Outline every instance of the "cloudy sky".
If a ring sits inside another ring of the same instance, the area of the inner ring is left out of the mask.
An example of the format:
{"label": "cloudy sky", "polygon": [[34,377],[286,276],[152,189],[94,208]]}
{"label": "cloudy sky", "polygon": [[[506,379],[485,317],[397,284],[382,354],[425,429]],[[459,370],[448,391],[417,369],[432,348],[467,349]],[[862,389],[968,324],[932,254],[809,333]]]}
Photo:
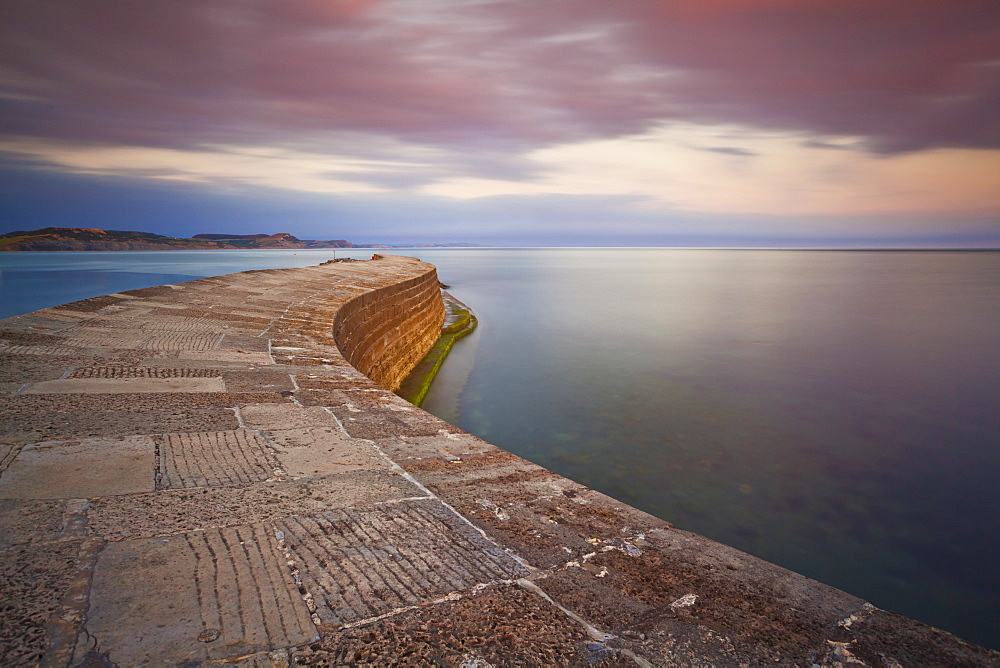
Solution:
{"label": "cloudy sky", "polygon": [[474,242],[498,245],[805,245],[1000,246],[1000,2],[991,0],[2,0],[0,15],[0,232],[56,225],[141,230],[183,237],[202,232],[290,232],[301,238],[344,238],[358,242]]}

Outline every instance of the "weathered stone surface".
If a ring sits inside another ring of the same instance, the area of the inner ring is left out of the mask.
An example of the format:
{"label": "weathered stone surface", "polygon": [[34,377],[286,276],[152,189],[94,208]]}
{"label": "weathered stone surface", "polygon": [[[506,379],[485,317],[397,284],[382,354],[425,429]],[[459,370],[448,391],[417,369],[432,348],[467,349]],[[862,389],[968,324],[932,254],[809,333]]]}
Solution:
{"label": "weathered stone surface", "polygon": [[401,665],[485,666],[636,666],[631,658],[603,651],[602,643],[596,643],[581,626],[540,597],[516,585],[506,585],[470,592],[466,596],[429,607],[402,613],[368,625],[342,630],[325,625],[320,625],[321,641],[293,654],[296,665],[335,666],[360,665],[378,666]]}
{"label": "weathered stone surface", "polygon": [[207,487],[264,481],[279,475],[278,464],[273,453],[259,436],[250,430],[242,429],[230,431],[165,434],[157,439],[158,449],[156,479],[156,488],[165,490],[195,487]]}
{"label": "weathered stone surface", "polygon": [[68,441],[49,441],[26,445],[0,478],[0,498],[84,498],[152,491],[154,486],[155,447],[149,436],[127,436],[114,438],[92,438]]}
{"label": "weathered stone surface", "polygon": [[284,473],[288,476],[295,478],[321,473],[342,473],[365,470],[387,470],[392,464],[369,443],[346,437],[340,427],[328,427],[320,426],[285,430],[270,430],[263,432],[271,444],[277,449],[276,456]]}
{"label": "weathered stone surface", "polygon": [[174,378],[127,378],[74,378],[39,382],[32,385],[23,391],[24,394],[101,394],[124,393],[164,393],[219,392],[225,389],[221,377],[201,378],[196,377]]}
{"label": "weathered stone surface", "polygon": [[229,371],[223,374],[226,391],[231,392],[247,392],[251,393],[268,392],[290,392],[295,390],[295,385],[288,373],[268,373],[257,369],[257,371]]}
{"label": "weathered stone surface", "polygon": [[309,643],[317,637],[307,606],[299,594],[269,525],[252,525],[108,544],[100,554],[90,591],[90,606],[76,651],[78,657],[92,651],[117,665],[179,664],[239,656]]}
{"label": "weathered stone surface", "polygon": [[249,485],[162,491],[157,493],[102,497],[91,501],[87,516],[89,533],[107,540],[116,541],[276,520],[299,513],[317,513],[332,509],[352,507],[369,507],[376,503],[422,496],[424,492],[400,475],[369,470],[335,475],[315,475],[305,479],[274,481]]}
{"label": "weathered stone surface", "polygon": [[403,257],[372,261],[236,274],[106,296],[0,321],[0,497],[0,664],[70,666],[227,664],[237,666],[337,665],[643,665],[700,664],[1000,664],[1000,656],[694,534],[690,534],[492,446],[404,402],[364,374],[392,387],[436,338],[442,315],[437,277],[431,266]]}
{"label": "weathered stone surface", "polygon": [[0,499],[0,551],[6,550],[14,546],[30,543],[46,543],[61,539],[64,535],[64,515],[66,508],[66,502],[62,500],[44,500]]}
{"label": "weathered stone surface", "polygon": [[78,569],[76,562],[81,548],[81,541],[47,544],[42,551],[33,546],[22,546],[0,551],[0,666],[23,666],[38,665],[44,660],[47,650],[54,639],[50,630],[52,623],[63,611],[63,600],[73,581]]}
{"label": "weathered stone surface", "polygon": [[0,443],[0,473],[6,470],[10,464],[20,451],[21,447],[13,444],[4,444]]}
{"label": "weathered stone surface", "polygon": [[178,359],[185,361],[218,362],[228,362],[242,364],[272,364],[272,359],[267,352],[211,350],[179,350]]}
{"label": "weathered stone surface", "polygon": [[240,412],[243,421],[248,427],[256,429],[293,429],[302,427],[321,426],[332,427],[338,424],[330,412],[323,407],[304,407],[296,405],[282,404],[263,404],[259,405],[249,404],[241,407]]}
{"label": "weathered stone surface", "polygon": [[[177,368],[140,366],[91,366],[74,369],[64,376],[69,379],[92,379],[96,378],[123,379],[149,378],[154,379],[197,378],[215,378],[221,375],[219,371],[207,369]],[[217,388],[211,391],[222,391]],[[138,391],[133,388],[128,391]]]}
{"label": "weathered stone surface", "polygon": [[346,509],[309,516],[289,517],[278,524],[285,545],[301,572],[304,585],[312,593],[318,617],[323,623],[344,625],[379,616],[394,610],[426,604],[442,596],[501,580],[510,580],[527,575],[528,571],[453,512],[433,499],[379,505],[371,510]]}

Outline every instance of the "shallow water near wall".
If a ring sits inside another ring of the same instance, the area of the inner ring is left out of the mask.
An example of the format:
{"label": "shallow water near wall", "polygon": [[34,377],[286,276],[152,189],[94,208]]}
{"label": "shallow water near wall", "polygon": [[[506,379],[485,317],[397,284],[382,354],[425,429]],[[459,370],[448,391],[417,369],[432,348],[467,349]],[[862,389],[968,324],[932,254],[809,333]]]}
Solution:
{"label": "shallow water near wall", "polygon": [[[456,345],[424,403],[424,408],[502,447],[690,530],[696,531],[988,646],[1000,646],[1000,542],[997,519],[1000,514],[1000,373],[1000,252],[852,252],[637,249],[414,249],[377,252],[414,255],[435,263],[452,293],[473,308],[481,322],[477,331]],[[0,254],[2,305],[26,311],[73,299],[149,285],[254,268],[317,264],[333,255],[328,251]],[[32,286],[45,286],[47,303],[31,303]],[[337,251],[337,256],[368,257],[372,251]]]}

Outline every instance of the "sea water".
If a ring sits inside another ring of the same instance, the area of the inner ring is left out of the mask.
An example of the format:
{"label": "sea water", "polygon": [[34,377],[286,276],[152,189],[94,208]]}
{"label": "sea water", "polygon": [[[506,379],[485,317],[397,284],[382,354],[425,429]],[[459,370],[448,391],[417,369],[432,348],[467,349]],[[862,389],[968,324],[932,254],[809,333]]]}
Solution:
{"label": "sea water", "polygon": [[[384,251],[417,256],[437,264],[440,278],[480,317],[479,330],[457,344],[425,401],[424,408],[491,442],[690,531],[698,532],[981,644],[1000,647],[1000,378],[1000,253],[647,249],[416,249]],[[315,264],[333,256],[333,250],[115,253],[0,254],[4,315],[76,299],[87,285],[97,294],[245,269]],[[367,257],[372,251],[338,251],[336,256]],[[31,303],[36,285],[45,299]]]}

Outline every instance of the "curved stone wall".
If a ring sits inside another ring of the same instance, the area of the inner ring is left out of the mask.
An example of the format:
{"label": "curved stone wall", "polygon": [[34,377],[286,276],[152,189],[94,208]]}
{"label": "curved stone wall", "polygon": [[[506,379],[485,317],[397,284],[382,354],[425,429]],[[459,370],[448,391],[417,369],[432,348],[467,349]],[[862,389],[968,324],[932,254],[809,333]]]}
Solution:
{"label": "curved stone wall", "polygon": [[[428,264],[429,269],[420,276],[364,293],[346,303],[338,310],[333,323],[333,337],[346,360],[365,375],[389,390],[395,390],[410,371],[427,353],[440,336],[445,314],[436,269]],[[384,256],[374,255],[372,260],[381,260]]]}

